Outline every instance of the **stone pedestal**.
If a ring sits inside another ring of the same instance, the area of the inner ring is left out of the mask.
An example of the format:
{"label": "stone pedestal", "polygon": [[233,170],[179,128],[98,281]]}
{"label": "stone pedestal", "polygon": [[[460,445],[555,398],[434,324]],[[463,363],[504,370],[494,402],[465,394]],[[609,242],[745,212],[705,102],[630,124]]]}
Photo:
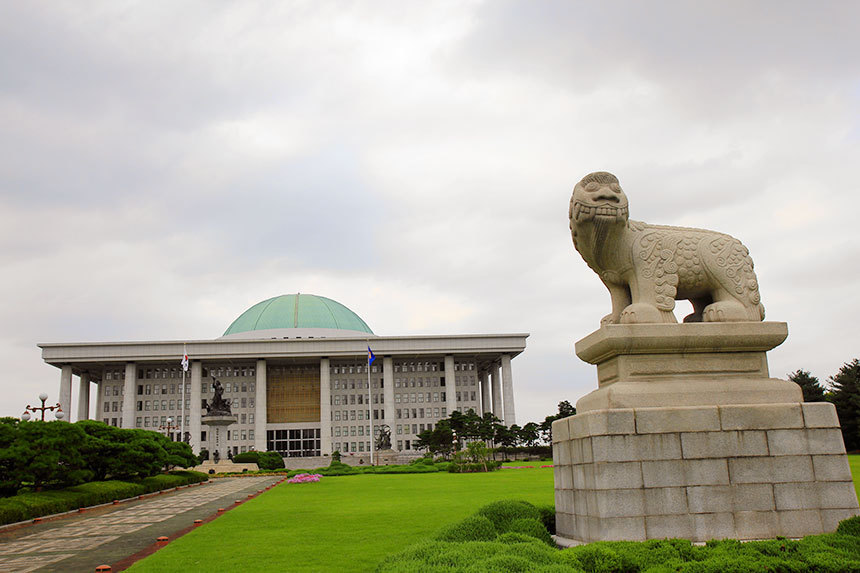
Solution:
{"label": "stone pedestal", "polygon": [[828,403],[803,403],[798,385],[769,377],[765,353],[785,340],[788,330],[784,323],[747,323],[608,325],[576,343],[577,355],[598,367],[599,388],[577,402],[577,415],[553,423],[557,539],[562,545],[603,540],[639,540],[673,537],[702,541],[718,538],[759,539],[781,536],[795,537],[833,531],[840,520],[860,513],[834,407]]}
{"label": "stone pedestal", "polygon": [[[202,424],[208,426],[210,435],[209,439],[210,449],[210,456],[214,456],[214,454],[217,450],[222,460],[227,458],[227,453],[221,451],[226,445],[222,444],[221,431],[221,427],[227,427],[237,422],[238,416],[235,414],[216,414],[203,416],[201,419]],[[212,438],[212,430],[214,427],[214,445]]]}

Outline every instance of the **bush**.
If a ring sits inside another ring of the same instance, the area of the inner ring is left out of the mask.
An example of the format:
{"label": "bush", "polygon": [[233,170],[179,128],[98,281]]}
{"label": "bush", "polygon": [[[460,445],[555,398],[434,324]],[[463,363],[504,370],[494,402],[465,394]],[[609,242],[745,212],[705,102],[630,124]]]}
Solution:
{"label": "bush", "polygon": [[848,535],[858,537],[860,537],[860,516],[856,516],[847,519],[840,522],[837,528],[836,533],[844,535]]}
{"label": "bush", "polygon": [[497,532],[492,522],[484,516],[476,515],[467,518],[460,522],[445,528],[435,537],[440,541],[458,542],[475,541],[491,541],[497,538]]}
{"label": "bush", "polygon": [[123,499],[155,491],[192,483],[204,482],[209,478],[203,473],[191,471],[176,471],[132,481],[113,480],[87,483],[61,489],[39,492],[32,492],[0,499],[0,524],[12,523],[46,515],[74,510],[83,507],[109,502],[115,499]]}
{"label": "bush", "polygon": [[549,533],[554,535],[556,532],[556,521],[555,523],[556,516],[555,507],[552,505],[540,505],[536,506],[541,515],[541,521],[549,532]]}
{"label": "bush", "polygon": [[508,531],[515,533],[521,533],[542,541],[548,545],[555,547],[555,545],[548,530],[538,519],[528,518],[520,518],[512,520]]}
{"label": "bush", "polygon": [[446,470],[450,473],[472,473],[498,470],[501,466],[502,462],[496,461],[488,461],[484,463],[471,463],[449,462]]}
{"label": "bush", "polygon": [[258,463],[261,469],[272,469],[270,470],[285,469],[285,464],[283,458],[278,452],[262,452],[259,457],[260,461]]}
{"label": "bush", "polygon": [[499,533],[503,533],[509,530],[511,522],[516,519],[531,519],[540,521],[541,515],[539,510],[533,505],[525,501],[511,500],[501,500],[487,505],[479,509],[477,513],[489,519]]}
{"label": "bush", "polygon": [[536,508],[527,502],[506,500],[483,507],[474,515],[441,531],[433,542],[420,544],[385,559],[376,571],[383,572],[467,570],[471,572],[538,571],[547,573],[581,571],[600,573],[721,573],[728,572],[741,573],[765,571],[784,573],[829,573],[860,572],[860,546],[857,536],[859,518],[851,518],[841,523],[836,533],[810,536],[798,541],[782,539],[741,543],[736,540],[709,541],[704,547],[695,546],[688,540],[672,539],[637,542],[598,542],[563,550],[553,549],[550,536],[541,523],[549,512],[549,507]]}
{"label": "bush", "polygon": [[234,455],[232,461],[235,463],[255,463],[259,465],[260,452],[255,451],[251,451],[245,452]]}

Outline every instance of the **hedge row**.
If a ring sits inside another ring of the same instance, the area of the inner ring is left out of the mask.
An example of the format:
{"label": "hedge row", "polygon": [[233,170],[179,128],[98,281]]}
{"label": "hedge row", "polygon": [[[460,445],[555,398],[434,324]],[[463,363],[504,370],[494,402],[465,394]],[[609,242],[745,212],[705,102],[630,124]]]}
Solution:
{"label": "hedge row", "polygon": [[448,572],[454,570],[467,570],[471,572],[509,572],[513,571],[615,573],[718,573],[773,572],[798,573],[811,571],[823,573],[860,572],[860,516],[842,521],[836,533],[812,536],[797,540],[780,539],[742,543],[736,540],[709,541],[705,546],[694,546],[690,541],[675,539],[638,542],[598,542],[563,550],[556,550],[549,535],[554,522],[554,509],[550,507],[535,507],[526,502],[502,501],[483,507],[476,514],[442,530],[434,539],[411,547],[384,560],[376,570],[381,573],[410,572]]}
{"label": "hedge row", "polygon": [[147,493],[193,483],[207,481],[208,475],[198,472],[181,470],[130,481],[113,480],[87,483],[61,489],[22,494],[0,499],[0,524],[13,523],[51,514],[60,513],[94,505],[111,502],[116,499],[124,499]]}
{"label": "hedge row", "polygon": [[274,470],[283,469],[285,466],[282,456],[276,452],[266,452],[250,451],[235,455],[232,462],[239,463],[256,463],[261,470]]}
{"label": "hedge row", "polygon": [[482,463],[449,463],[447,470],[450,473],[473,473],[499,470],[503,462],[490,460]]}

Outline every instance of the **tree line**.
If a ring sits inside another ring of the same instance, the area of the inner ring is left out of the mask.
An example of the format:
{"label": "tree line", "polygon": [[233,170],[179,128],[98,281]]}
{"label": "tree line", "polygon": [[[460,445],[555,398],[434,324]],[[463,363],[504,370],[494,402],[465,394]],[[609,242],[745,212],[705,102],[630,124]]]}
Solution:
{"label": "tree line", "polygon": [[547,416],[542,422],[529,422],[521,426],[514,424],[509,427],[504,425],[500,419],[488,411],[481,416],[471,409],[466,412],[455,411],[447,418],[439,420],[433,429],[426,430],[418,434],[415,444],[416,449],[425,450],[434,455],[448,456],[453,452],[460,449],[463,443],[480,441],[492,448],[501,447],[509,448],[519,446],[532,447],[542,444],[549,445],[552,439],[552,424],[555,420],[574,415],[576,409],[567,401],[561,401],[558,406],[558,413]]}
{"label": "tree line", "polygon": [[56,488],[105,479],[131,479],[152,476],[172,467],[187,467],[197,465],[197,460],[188,444],[172,441],[160,433],[141,429],[122,429],[93,420],[84,420],[73,423],[62,421],[34,421],[24,422],[16,418],[0,418],[0,496],[13,495],[23,486],[30,486],[37,490],[47,487]]}
{"label": "tree line", "polygon": [[827,381],[822,383],[808,371],[800,369],[787,376],[789,380],[798,384],[801,388],[805,402],[827,401],[834,404],[841,428],[844,442],[847,451],[854,451],[860,449],[860,361],[856,358],[852,361],[844,364],[835,375],[829,377]]}

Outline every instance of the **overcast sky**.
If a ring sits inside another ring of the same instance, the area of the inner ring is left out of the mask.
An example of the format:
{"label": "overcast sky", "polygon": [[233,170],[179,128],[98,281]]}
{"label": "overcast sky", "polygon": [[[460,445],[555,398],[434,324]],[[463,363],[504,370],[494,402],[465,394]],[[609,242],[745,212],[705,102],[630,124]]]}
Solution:
{"label": "overcast sky", "polygon": [[518,422],[541,420],[563,399],[573,402],[596,387],[596,371],[573,354],[573,343],[597,328],[610,307],[609,294],[571,246],[566,210],[573,185],[588,172],[607,169],[617,175],[629,198],[632,219],[715,229],[738,236],[751,250],[768,319],[789,323],[789,339],[769,355],[771,374],[780,378],[801,367],[824,380],[860,353],[856,321],[860,319],[860,57],[858,2],[462,2],[81,2],[67,2],[0,2],[0,361],[3,365],[1,415],[16,415],[43,390],[57,400],[60,370],[43,364],[37,342],[215,339],[250,305],[274,295],[301,292],[329,296],[354,310],[379,335],[529,332],[526,351],[513,361]]}

